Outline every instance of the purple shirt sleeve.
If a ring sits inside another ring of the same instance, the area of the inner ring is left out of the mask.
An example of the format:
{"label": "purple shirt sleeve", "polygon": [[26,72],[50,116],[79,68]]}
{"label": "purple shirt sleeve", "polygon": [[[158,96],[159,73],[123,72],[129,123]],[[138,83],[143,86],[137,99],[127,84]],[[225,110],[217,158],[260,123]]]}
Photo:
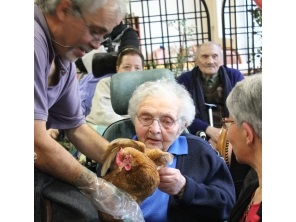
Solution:
{"label": "purple shirt sleeve", "polygon": [[53,86],[48,86],[48,79],[50,68],[54,58],[54,54],[51,42],[46,41],[50,39],[45,20],[40,16],[43,16],[34,14],[38,17],[34,24],[34,119],[43,120],[47,122],[47,128],[67,129],[76,127],[86,122],[81,108],[78,86],[78,81],[76,77],[76,69],[75,64],[56,58],[56,66],[59,77],[57,84]]}

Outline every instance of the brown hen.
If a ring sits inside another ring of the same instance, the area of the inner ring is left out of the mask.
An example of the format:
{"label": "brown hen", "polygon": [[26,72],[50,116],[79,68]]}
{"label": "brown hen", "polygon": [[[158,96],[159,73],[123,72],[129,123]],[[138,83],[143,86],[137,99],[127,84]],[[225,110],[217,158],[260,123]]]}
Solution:
{"label": "brown hen", "polygon": [[[173,155],[167,152],[164,152],[159,149],[147,149],[143,143],[135,140],[119,138],[111,142],[108,148],[106,156],[107,156],[101,171],[101,176],[106,180],[130,194],[139,205],[145,199],[153,193],[159,184],[159,177],[158,170],[173,161]],[[105,173],[109,170],[108,174]]]}

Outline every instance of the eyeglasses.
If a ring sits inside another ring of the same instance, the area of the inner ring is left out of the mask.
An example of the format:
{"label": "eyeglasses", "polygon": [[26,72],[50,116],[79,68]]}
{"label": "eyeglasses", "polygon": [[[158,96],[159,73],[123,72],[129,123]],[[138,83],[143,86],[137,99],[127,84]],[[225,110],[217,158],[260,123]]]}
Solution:
{"label": "eyeglasses", "polygon": [[[90,34],[91,34],[95,41],[100,42],[100,44],[101,44],[109,39],[109,36],[108,38],[104,38],[105,30],[104,32],[101,28],[95,27],[91,25],[89,25],[82,14],[83,13],[79,13],[80,15],[80,16],[84,22],[86,27],[88,28]],[[103,32],[104,34],[102,34]]]}
{"label": "eyeglasses", "polygon": [[137,116],[137,117],[142,125],[145,126],[150,126],[154,121],[155,119],[158,123],[158,124],[164,128],[168,129],[169,128],[174,124],[176,123],[176,121],[183,117],[181,117],[175,120],[170,117],[166,116],[162,116],[158,118],[153,118],[152,116],[148,115],[139,115],[141,116]]}
{"label": "eyeglasses", "polygon": [[226,118],[222,118],[221,121],[221,123],[222,127],[226,129],[227,131],[229,128],[234,122],[233,120],[230,120]]}

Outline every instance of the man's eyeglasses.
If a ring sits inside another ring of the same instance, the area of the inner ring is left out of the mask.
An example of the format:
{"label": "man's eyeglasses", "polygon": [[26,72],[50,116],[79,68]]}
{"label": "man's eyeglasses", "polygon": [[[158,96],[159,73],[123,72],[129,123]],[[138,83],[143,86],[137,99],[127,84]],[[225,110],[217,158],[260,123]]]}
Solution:
{"label": "man's eyeglasses", "polygon": [[230,120],[226,118],[222,118],[221,121],[221,123],[222,127],[228,130],[229,128],[234,122],[233,120]]}
{"label": "man's eyeglasses", "polygon": [[[94,25],[89,25],[82,14],[83,13],[79,13],[80,15],[80,16],[84,22],[86,27],[88,28],[90,34],[91,34],[95,41],[100,42],[100,44],[101,44],[109,39],[110,38],[104,38],[104,35],[105,34],[104,31],[101,29],[97,27],[92,26]],[[104,33],[103,35],[102,33],[103,33]]]}
{"label": "man's eyeglasses", "polygon": [[152,116],[148,115],[139,115],[141,116],[137,116],[137,117],[142,125],[145,126],[150,126],[154,121],[155,119],[158,123],[158,124],[164,128],[168,129],[169,128],[178,120],[183,117],[181,117],[175,120],[173,118],[166,116],[162,116],[158,118],[153,118]]}

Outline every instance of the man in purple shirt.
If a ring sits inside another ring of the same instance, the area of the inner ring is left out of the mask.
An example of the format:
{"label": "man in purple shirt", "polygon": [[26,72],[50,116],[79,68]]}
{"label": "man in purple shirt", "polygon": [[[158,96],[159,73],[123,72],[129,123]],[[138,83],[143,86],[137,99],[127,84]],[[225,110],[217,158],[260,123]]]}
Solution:
{"label": "man in purple shirt", "polygon": [[[34,221],[41,221],[45,218],[51,217],[52,221],[99,221],[97,210],[102,211],[119,219],[128,219],[132,221],[143,221],[141,212],[137,204],[124,193],[105,181],[83,166],[66,150],[47,133],[47,129],[52,128],[64,130],[68,139],[82,153],[96,162],[103,163],[105,151],[109,143],[87,125],[81,108],[75,64],[76,60],[92,50],[98,48],[103,41],[103,36],[110,32],[123,18],[126,12],[126,4],[124,0],[87,0],[83,1],[73,0],[36,0],[34,7],[34,157],[36,153],[34,164]],[[50,201],[51,215],[47,214],[44,204]]]}

